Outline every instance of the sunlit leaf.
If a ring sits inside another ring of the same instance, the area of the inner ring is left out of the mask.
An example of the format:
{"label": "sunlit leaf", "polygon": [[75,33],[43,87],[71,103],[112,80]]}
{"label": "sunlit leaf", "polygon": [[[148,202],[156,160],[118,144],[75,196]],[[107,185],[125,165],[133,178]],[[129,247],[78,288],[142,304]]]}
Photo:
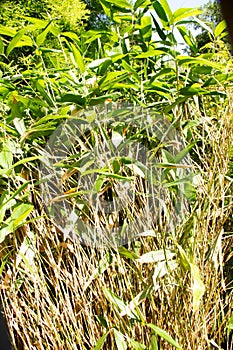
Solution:
{"label": "sunlit leaf", "polygon": [[139,306],[141,302],[142,302],[150,296],[154,289],[153,284],[151,284],[148,286],[131,300],[126,306],[125,308],[120,314],[121,317],[128,315],[128,316],[132,315],[132,311]]}
{"label": "sunlit leaf", "polygon": [[41,46],[44,42],[46,39],[47,35],[50,31],[51,28],[53,24],[51,23],[49,23],[46,27],[36,38],[36,42],[38,46]]}
{"label": "sunlit leaf", "polygon": [[3,42],[0,37],[0,55],[3,55],[4,53],[4,52],[5,47]]}
{"label": "sunlit leaf", "polygon": [[173,15],[174,23],[176,23],[180,21],[185,18],[191,17],[192,16],[196,16],[202,13],[203,11],[199,9],[191,8],[180,8],[174,12]]}
{"label": "sunlit leaf", "polygon": [[219,23],[218,24],[215,29],[214,32],[215,37],[217,37],[221,35],[226,28],[227,30],[227,25],[225,20],[224,20]]}
{"label": "sunlit leaf", "polygon": [[169,250],[158,250],[156,251],[152,251],[144,254],[137,259],[137,261],[143,264],[144,263],[156,263],[160,261],[168,260],[172,259],[175,255],[175,253],[174,253]]}
{"label": "sunlit leaf", "polygon": [[149,327],[157,334],[164,339],[173,346],[180,350],[182,350],[181,346],[174,340],[173,339],[167,332],[156,326],[152,324],[147,324],[148,328]]}
{"label": "sunlit leaf", "polygon": [[80,70],[82,74],[83,73],[84,73],[86,69],[85,66],[82,56],[80,52],[76,46],[72,43],[70,45],[71,47],[74,60],[74,61]]}
{"label": "sunlit leaf", "polygon": [[193,310],[194,312],[198,310],[199,307],[202,300],[202,298],[205,292],[205,286],[202,280],[200,275],[200,271],[198,267],[192,263],[190,263],[191,272],[192,280],[192,284],[193,302]]}
{"label": "sunlit leaf", "polygon": [[133,350],[146,350],[146,346],[145,345],[138,342],[132,339],[130,339],[130,342]]}
{"label": "sunlit leaf", "polygon": [[168,0],[160,0],[160,2],[169,20],[169,24],[173,24],[173,16],[172,11],[167,1]]}
{"label": "sunlit leaf", "polygon": [[108,2],[116,6],[121,8],[122,9],[130,10],[132,9],[132,5],[126,0],[114,0],[114,2],[111,0],[106,0],[106,2]]}
{"label": "sunlit leaf", "polygon": [[105,0],[100,0],[100,3],[104,11],[108,18],[109,17],[111,20],[112,16],[112,4]]}
{"label": "sunlit leaf", "polygon": [[144,52],[136,56],[136,58],[148,58],[157,56],[161,55],[165,55],[166,54],[167,56],[167,53],[161,50],[157,49],[158,50],[150,50],[146,52]]}
{"label": "sunlit leaf", "polygon": [[117,348],[117,350],[127,350],[128,346],[127,348],[127,343],[126,343],[124,335],[120,332],[114,328],[113,331],[113,333],[114,335]]}
{"label": "sunlit leaf", "polygon": [[24,203],[23,203],[21,204],[20,204],[14,209],[10,218],[10,221],[14,223],[13,224],[14,229],[18,228],[19,227],[23,224],[25,220],[34,208],[33,205]]}
{"label": "sunlit leaf", "polygon": [[165,26],[169,24],[168,18],[167,17],[166,12],[163,6],[162,6],[161,2],[157,1],[153,1],[152,4],[154,8],[155,11],[162,22]]}
{"label": "sunlit leaf", "polygon": [[227,329],[228,336],[230,333],[233,329],[233,311],[231,315],[231,316],[228,322]]}
{"label": "sunlit leaf", "polygon": [[140,32],[142,36],[144,41],[149,41],[151,40],[152,32],[152,23],[151,16],[143,16],[141,20],[141,25]]}
{"label": "sunlit leaf", "polygon": [[156,334],[152,334],[151,337],[150,346],[150,350],[159,350],[157,338],[157,335]]}
{"label": "sunlit leaf", "polygon": [[148,0],[137,0],[134,5],[134,8],[133,8],[135,12],[138,8],[144,8],[150,5],[150,1]]}
{"label": "sunlit leaf", "polygon": [[5,169],[10,169],[12,166],[13,161],[13,157],[12,153],[8,147],[7,146],[3,146],[3,148],[1,152],[0,153],[0,166]]}
{"label": "sunlit leaf", "polygon": [[111,330],[108,330],[97,342],[94,348],[91,349],[94,350],[100,350],[104,344],[108,335],[109,334]]}
{"label": "sunlit leaf", "polygon": [[199,57],[180,56],[179,57],[178,55],[177,60],[178,64],[181,65],[187,65],[191,64],[198,65],[198,64],[215,68],[219,70],[223,69],[223,66],[220,64],[216,62]]}
{"label": "sunlit leaf", "polygon": [[122,246],[119,246],[118,249],[118,251],[121,257],[123,257],[128,258],[133,260],[138,259],[138,255],[134,252],[129,250],[126,248]]}
{"label": "sunlit leaf", "polygon": [[6,50],[6,55],[9,56],[9,55],[14,48],[20,46],[20,47],[25,46],[32,46],[32,39],[31,41],[30,37],[24,36],[27,30],[27,28],[25,28],[21,30],[17,32],[17,33],[10,42]]}

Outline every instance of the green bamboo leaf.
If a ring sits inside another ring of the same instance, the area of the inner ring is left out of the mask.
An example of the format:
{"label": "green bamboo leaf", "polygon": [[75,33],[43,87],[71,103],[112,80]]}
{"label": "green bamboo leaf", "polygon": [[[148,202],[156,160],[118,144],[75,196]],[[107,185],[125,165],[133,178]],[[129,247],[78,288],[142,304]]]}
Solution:
{"label": "green bamboo leaf", "polygon": [[74,61],[80,70],[81,73],[84,73],[86,69],[82,56],[80,52],[76,46],[72,43],[70,45],[71,47],[74,60]]}
{"label": "green bamboo leaf", "polygon": [[226,28],[227,30],[227,25],[225,20],[224,20],[219,23],[218,24],[215,29],[214,32],[215,37],[217,37],[221,35]]}
{"label": "green bamboo leaf", "polygon": [[0,25],[0,34],[8,36],[13,37],[17,34],[17,30],[12,28],[7,27],[2,25]]}
{"label": "green bamboo leaf", "polygon": [[150,350],[159,350],[158,345],[157,337],[156,334],[152,334],[151,337],[151,339]]}
{"label": "green bamboo leaf", "polygon": [[124,71],[116,71],[114,72],[110,72],[104,77],[99,81],[99,85],[102,89],[104,88],[105,90],[110,88],[113,84],[114,83],[118,82],[128,77],[129,73]]}
{"label": "green bamboo leaf", "polygon": [[0,243],[1,243],[5,240],[6,236],[13,232],[18,228],[24,224],[25,220],[33,209],[33,205],[21,203],[17,207],[13,209],[13,211],[11,215],[3,224],[0,230]]}
{"label": "green bamboo leaf", "polygon": [[152,3],[148,0],[137,0],[134,5],[133,10],[135,11],[139,8],[145,8],[151,4]]}
{"label": "green bamboo leaf", "polygon": [[152,23],[151,16],[143,16],[141,20],[140,32],[143,38],[143,40],[149,42],[151,40],[152,32]]}
{"label": "green bamboo leaf", "polygon": [[0,278],[2,274],[5,266],[8,260],[9,255],[10,257],[11,251],[9,251],[2,260],[2,262],[0,268]]}
{"label": "green bamboo leaf", "polygon": [[102,287],[104,293],[106,297],[118,310],[123,311],[125,310],[126,306],[125,302],[120,298],[116,295],[110,290],[104,287]]}
{"label": "green bamboo leaf", "polygon": [[1,196],[0,199],[0,223],[2,223],[3,222],[6,210],[7,210],[14,206],[16,203],[15,199],[11,198],[8,193],[8,191],[4,191]]}
{"label": "green bamboo leaf", "polygon": [[104,287],[102,287],[104,293],[106,297],[115,307],[117,309],[122,313],[120,314],[126,314],[131,318],[135,319],[136,317],[136,315],[130,310],[128,308],[125,302],[110,290]]}
{"label": "green bamboo leaf", "polygon": [[125,180],[129,181],[134,180],[134,176],[124,176],[117,174],[115,174],[108,172],[103,171],[96,169],[95,172],[99,172],[97,173],[102,174],[106,176],[107,177],[120,180]]}
{"label": "green bamboo leaf", "polygon": [[208,67],[212,67],[218,69],[218,70],[222,70],[224,67],[220,64],[204,58],[200,57],[195,57],[183,56],[179,55],[181,56],[177,56],[177,62],[180,66],[185,65],[193,64],[196,65],[203,65]]}
{"label": "green bamboo leaf", "polygon": [[230,318],[228,321],[227,330],[227,331],[228,336],[233,329],[233,311]]}
{"label": "green bamboo leaf", "polygon": [[114,89],[127,89],[140,90],[140,86],[135,85],[137,84],[121,83],[113,83],[115,84],[111,85],[111,88]]}
{"label": "green bamboo leaf", "polygon": [[132,73],[132,77],[139,83],[141,82],[141,80],[136,70],[132,67],[127,62],[123,60],[121,64],[122,66],[125,70],[126,71],[130,72]]}
{"label": "green bamboo leaf", "polygon": [[183,248],[181,248],[183,247],[177,244],[178,252],[179,250],[179,255],[181,263],[181,264],[184,268],[186,271],[190,271],[191,267],[190,266],[190,262],[187,254]]}
{"label": "green bamboo leaf", "polygon": [[151,14],[152,18],[157,32],[159,36],[162,40],[166,40],[166,35],[163,30],[164,29],[161,29],[154,15],[153,14],[152,12]]}
{"label": "green bamboo leaf", "polygon": [[100,96],[95,98],[91,98],[88,102],[89,107],[90,106],[94,106],[100,104],[105,103],[107,99],[109,99],[113,100],[119,98],[120,96],[119,92],[116,92],[111,94]]}
{"label": "green bamboo leaf", "polygon": [[48,33],[49,33],[52,26],[52,25],[51,21],[45,28],[36,38],[36,42],[38,46],[41,46],[44,42],[46,39]]}
{"label": "green bamboo leaf", "polygon": [[106,2],[108,2],[112,4],[113,4],[113,5],[126,10],[130,10],[132,9],[132,5],[125,0],[114,0],[114,2],[111,0],[106,0]]}
{"label": "green bamboo leaf", "polygon": [[149,327],[157,334],[168,342],[173,346],[180,350],[182,350],[181,346],[174,340],[173,339],[167,332],[156,326],[152,324],[147,324],[148,328]]}
{"label": "green bamboo leaf", "polygon": [[66,37],[70,39],[75,42],[79,42],[80,40],[80,38],[76,33],[72,32],[62,32],[61,35],[62,36]]}
{"label": "green bamboo leaf", "polygon": [[107,178],[103,175],[99,175],[101,176],[98,176],[96,180],[95,179],[94,188],[93,186],[94,191],[99,192],[100,192],[102,188],[104,183],[105,183],[106,179]]}
{"label": "green bamboo leaf", "polygon": [[213,31],[212,30],[205,22],[201,20],[197,17],[196,16],[193,20],[194,23],[196,23],[205,30],[212,35],[213,35]]}
{"label": "green bamboo leaf", "polygon": [[185,41],[187,44],[191,49],[194,53],[198,53],[198,48],[194,38],[192,35],[192,33],[184,26],[177,26],[177,28]]}
{"label": "green bamboo leaf", "polygon": [[168,18],[169,22],[169,24],[173,24],[173,16],[172,11],[167,1],[168,0],[160,0],[160,2]]}
{"label": "green bamboo leaf", "polygon": [[43,80],[42,79],[38,79],[35,84],[37,91],[40,92],[41,95],[50,106],[54,106],[54,102],[53,101],[50,97],[48,93],[45,89],[44,86],[45,85]]}
{"label": "green bamboo leaf", "polygon": [[96,73],[100,76],[101,76],[105,75],[109,66],[111,66],[112,62],[111,58],[106,60],[99,66],[98,73]]}
{"label": "green bamboo leaf", "polygon": [[199,9],[191,8],[180,8],[173,13],[173,17],[174,23],[176,23],[182,20],[182,19],[194,16],[196,16],[202,13],[203,11]]}
{"label": "green bamboo leaf", "polygon": [[162,149],[162,159],[163,163],[175,164],[174,157],[171,153],[172,152],[167,151],[166,149]]}
{"label": "green bamboo leaf", "polygon": [[92,62],[87,65],[88,70],[89,69],[93,69],[97,68],[103,64],[104,63],[110,61],[111,63],[111,59],[109,58],[100,58],[102,59],[97,59],[92,61]]}
{"label": "green bamboo leaf", "polygon": [[69,102],[77,104],[79,106],[84,106],[85,104],[85,98],[83,98],[83,97],[79,95],[73,94],[67,93],[69,94],[65,94],[61,96],[60,102]]}
{"label": "green bamboo leaf", "polygon": [[181,95],[188,96],[198,95],[209,94],[209,91],[202,88],[200,84],[196,83],[191,86],[186,87],[179,90],[179,92]]}
{"label": "green bamboo leaf", "polygon": [[129,258],[130,259],[134,260],[139,258],[137,254],[135,252],[131,251],[126,248],[122,246],[119,246],[118,249],[118,251],[121,257]]}
{"label": "green bamboo leaf", "polygon": [[13,164],[12,168],[16,167],[23,164],[31,162],[35,160],[39,160],[42,159],[42,156],[30,156],[32,157],[27,157]]}
{"label": "green bamboo leaf", "polygon": [[106,329],[107,327],[107,322],[105,318],[99,315],[95,315],[96,319],[99,321],[100,325]]}
{"label": "green bamboo leaf", "polygon": [[[27,28],[25,28],[21,30],[17,32],[17,33],[10,42],[6,50],[6,55],[9,56],[9,55],[13,49],[14,49],[21,40],[27,30]],[[27,45],[28,44],[24,45],[27,46]]]}
{"label": "green bamboo leaf", "polygon": [[12,153],[6,145],[4,145],[2,150],[0,154],[0,165],[3,169],[7,169],[7,170],[11,168],[12,166],[13,161],[13,157]]}
{"label": "green bamboo leaf", "polygon": [[4,51],[5,47],[3,42],[0,38],[0,55],[3,55],[4,53]]}
{"label": "green bamboo leaf", "polygon": [[163,25],[168,26],[169,24],[168,18],[167,17],[166,12],[164,8],[161,3],[162,2],[160,2],[156,0],[155,2],[154,0],[152,4],[154,9],[161,21]]}
{"label": "green bamboo leaf", "polygon": [[14,230],[21,226],[24,222],[25,220],[33,209],[34,208],[33,205],[29,204],[25,204],[24,203],[20,204],[14,209],[10,218],[10,221],[13,222],[13,226]]}
{"label": "green bamboo leaf", "polygon": [[9,222],[11,223],[4,223],[1,228],[0,231],[0,244],[4,241],[6,237],[14,231],[13,222]]}
{"label": "green bamboo leaf", "polygon": [[28,21],[34,24],[34,27],[32,28],[41,29],[42,29],[46,27],[50,22],[51,21],[45,20],[44,20],[32,17],[24,16],[21,17]]}
{"label": "green bamboo leaf", "polygon": [[130,342],[133,350],[146,350],[146,346],[145,345],[138,342],[132,339],[130,339]]}
{"label": "green bamboo leaf", "polygon": [[108,330],[97,342],[95,346],[92,350],[100,350],[104,344],[108,335],[109,334],[111,330]]}
{"label": "green bamboo leaf", "polygon": [[219,83],[223,84],[227,84],[233,80],[233,73],[228,73],[224,74],[218,74],[212,77],[204,82],[203,87],[206,87],[218,84]]}
{"label": "green bamboo leaf", "polygon": [[[153,284],[149,284],[151,285],[146,286],[146,288],[133,298],[128,304],[125,308],[120,314],[121,318],[122,317],[126,315],[130,317],[135,308],[137,308],[137,310],[141,302],[148,298],[151,294],[153,292],[154,288]],[[134,314],[133,315],[135,318]]]}
{"label": "green bamboo leaf", "polygon": [[109,17],[111,20],[112,18],[112,4],[105,0],[100,0],[100,3],[104,11],[108,18]]}
{"label": "green bamboo leaf", "polygon": [[161,51],[163,50],[156,49],[154,50],[150,50],[146,52],[140,54],[135,57],[138,58],[147,58],[154,57],[162,55],[167,55],[167,52]]}
{"label": "green bamboo leaf", "polygon": [[190,143],[190,144],[177,154],[174,158],[174,162],[177,163],[181,162],[184,158],[185,156],[189,154],[190,150],[194,147],[195,143]]}

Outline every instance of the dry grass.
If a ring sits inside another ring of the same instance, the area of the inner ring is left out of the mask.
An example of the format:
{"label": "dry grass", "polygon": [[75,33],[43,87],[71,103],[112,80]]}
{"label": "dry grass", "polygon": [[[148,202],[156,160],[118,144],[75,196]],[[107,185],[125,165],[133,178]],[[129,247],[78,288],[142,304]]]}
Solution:
{"label": "dry grass", "polygon": [[[175,269],[169,263],[163,277],[155,279],[156,263],[142,263],[135,259],[122,248],[117,249],[95,248],[82,245],[76,240],[63,240],[63,235],[49,220],[41,205],[41,198],[36,188],[31,188],[35,208],[31,216],[32,221],[19,229],[2,244],[1,257],[9,253],[8,259],[1,277],[2,287],[1,294],[13,343],[16,349],[66,349],[93,349],[99,339],[107,330],[111,330],[103,346],[107,350],[117,348],[113,327],[122,333],[129,349],[134,349],[131,340],[144,344],[144,349],[149,349],[153,338],[153,331],[145,324],[152,323],[165,330],[181,345],[182,349],[198,350],[211,349],[233,349],[231,341],[226,346],[226,330],[232,310],[232,219],[232,177],[228,174],[232,155],[233,126],[231,97],[226,105],[219,105],[217,109],[218,115],[211,115],[212,110],[205,104],[197,110],[190,104],[189,111],[200,118],[200,125],[192,130],[192,138],[200,140],[192,152],[194,160],[193,165],[195,172],[199,173],[196,200],[189,208],[189,212],[173,233],[163,230],[161,226],[154,228],[155,236],[141,237],[127,245],[128,252],[141,256],[145,253],[169,248],[175,253],[176,261]],[[199,306],[193,311],[193,281],[187,259],[197,267],[205,287],[205,292]],[[135,302],[133,317],[129,310],[120,308],[121,303],[109,291],[128,303],[144,290],[140,302]],[[172,345],[158,337],[159,349],[173,349]],[[187,116],[181,111],[176,111],[177,116],[181,116],[180,124],[187,122]]]}

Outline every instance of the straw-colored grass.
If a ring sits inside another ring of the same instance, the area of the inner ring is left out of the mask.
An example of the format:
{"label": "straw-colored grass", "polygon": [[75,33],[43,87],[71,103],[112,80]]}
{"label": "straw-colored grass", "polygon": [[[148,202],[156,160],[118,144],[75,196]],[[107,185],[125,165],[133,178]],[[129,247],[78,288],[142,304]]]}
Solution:
{"label": "straw-colored grass", "polygon": [[[232,159],[233,124],[232,111],[232,99],[229,95],[228,103],[219,104],[214,108],[204,101],[202,107],[190,103],[188,107],[190,116],[176,110],[181,126],[186,124],[188,118],[198,119],[199,124],[191,130],[192,138],[198,141],[191,153],[193,172],[198,174],[196,198],[190,205],[186,215],[176,228],[175,235],[158,224],[148,236],[142,236],[122,248],[99,248],[82,245],[78,240],[63,239],[63,234],[50,220],[44,210],[40,193],[37,187],[30,187],[28,195],[36,208],[30,215],[31,221],[17,230],[4,241],[1,248],[1,257],[8,255],[7,262],[1,276],[1,295],[13,343],[16,349],[66,349],[93,349],[101,337],[109,330],[102,349],[127,349],[115,342],[118,334],[128,345],[128,349],[155,349],[156,338],[160,349],[173,349],[172,345],[155,334],[147,324],[153,324],[168,332],[175,341],[184,349],[196,350],[213,349],[233,349],[231,340],[227,338],[227,327],[232,311],[232,207],[232,171],[230,174],[230,163]],[[174,251],[176,265],[171,265],[167,256],[167,269],[162,277],[155,278],[156,263],[146,263],[134,258],[149,252],[167,249]],[[134,300],[130,310],[121,306],[123,301],[127,304],[143,291],[140,301]],[[195,288],[202,290],[203,283],[205,287],[203,296],[197,297]],[[35,170],[27,169],[30,178],[34,178]],[[146,345],[137,348],[133,341]],[[190,261],[196,268],[190,269]],[[15,179],[14,187],[20,186]],[[194,306],[195,295],[198,305]]]}

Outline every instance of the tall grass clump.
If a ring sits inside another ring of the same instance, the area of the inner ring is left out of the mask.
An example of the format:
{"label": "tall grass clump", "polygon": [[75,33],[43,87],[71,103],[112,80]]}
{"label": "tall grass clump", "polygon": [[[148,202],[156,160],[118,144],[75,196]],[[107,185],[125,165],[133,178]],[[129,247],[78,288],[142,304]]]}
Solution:
{"label": "tall grass clump", "polygon": [[[209,27],[210,42],[205,48],[205,53],[199,52],[195,39],[187,30],[185,23],[197,22],[206,28],[205,24],[195,18],[201,12],[196,9],[180,9],[172,13],[167,1],[136,1],[134,5],[124,0],[118,0],[113,3],[100,1],[111,25],[108,31],[87,31],[82,27],[64,31],[54,18],[44,19],[28,18],[25,27],[19,29],[0,26],[1,73],[0,100],[1,119],[0,124],[0,255],[1,297],[14,349],[124,349],[232,349],[232,197],[233,122],[232,113],[232,60],[222,40],[226,33],[224,23],[220,23],[213,32]],[[86,239],[75,239],[81,234],[79,228],[65,236],[61,226],[66,220],[66,211],[55,220],[55,211],[62,202],[75,209],[87,229],[97,227],[108,234],[118,227],[133,227],[133,239],[105,244],[92,244]],[[148,179],[153,163],[133,162],[130,157],[114,155],[109,159],[107,149],[115,134],[126,147],[133,141],[147,148],[150,161],[154,161],[160,177],[156,181],[156,186],[163,188],[163,207],[158,215],[156,198],[148,196]],[[66,131],[60,147],[63,152],[78,128],[81,135],[55,165],[62,179],[47,186],[42,177],[46,171],[46,154],[57,149],[50,149],[52,133],[67,121],[75,127]],[[126,204],[120,213],[101,211],[92,200],[93,191],[98,198],[108,201],[112,195]],[[170,134],[178,134],[174,150],[162,133],[153,133],[152,126],[159,125],[158,120],[169,126]],[[174,30],[179,31],[189,49],[189,55],[180,54]],[[94,123],[100,113],[111,115],[111,125]],[[89,181],[89,192],[79,181],[95,173],[94,182]],[[20,51],[22,64],[17,65],[13,63],[15,49]],[[93,162],[91,156],[94,151],[105,155],[100,162]],[[124,197],[121,190],[126,183],[130,189]],[[80,125],[84,123],[93,126],[84,132]],[[174,206],[182,215],[174,220]],[[137,124],[136,116],[143,116]],[[151,118],[146,124],[147,113]],[[53,190],[56,195],[49,197]]]}

